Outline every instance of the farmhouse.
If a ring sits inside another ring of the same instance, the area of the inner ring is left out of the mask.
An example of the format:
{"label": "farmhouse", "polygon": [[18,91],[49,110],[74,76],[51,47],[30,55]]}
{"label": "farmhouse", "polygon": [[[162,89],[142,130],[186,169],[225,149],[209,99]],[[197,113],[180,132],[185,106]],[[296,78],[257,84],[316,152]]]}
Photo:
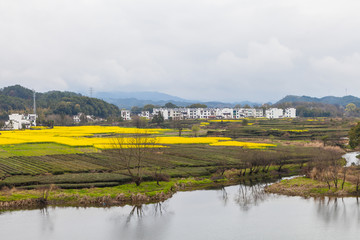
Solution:
{"label": "farmhouse", "polygon": [[131,120],[131,114],[130,110],[126,110],[125,109],[121,110],[121,118],[124,120]]}
{"label": "farmhouse", "polygon": [[10,115],[9,116],[9,120],[5,122],[4,129],[14,130],[25,129],[25,128],[28,129],[32,126],[36,126],[36,121],[37,115],[35,114],[30,114],[26,115],[20,114],[12,114]]}

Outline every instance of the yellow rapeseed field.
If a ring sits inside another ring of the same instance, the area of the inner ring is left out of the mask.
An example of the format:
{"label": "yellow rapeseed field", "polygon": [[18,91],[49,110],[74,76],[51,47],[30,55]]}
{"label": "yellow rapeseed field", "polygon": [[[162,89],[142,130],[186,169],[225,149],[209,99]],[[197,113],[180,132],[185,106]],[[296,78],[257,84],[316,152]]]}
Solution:
{"label": "yellow rapeseed field", "polygon": [[[0,140],[0,145],[4,145],[28,143],[56,143],[76,147],[94,147],[100,149],[114,148],[114,138],[107,136],[113,134],[130,134],[134,133],[147,134],[159,134],[170,130],[162,129],[147,129],[129,128],[117,127],[95,126],[77,126],[73,127],[55,127],[52,129],[24,130],[16,131],[1,131]],[[206,144],[215,143],[219,141],[231,140],[230,138],[212,137],[199,137],[195,138],[191,137],[154,137],[157,145],[156,147],[162,147],[161,144]],[[124,138],[123,143],[129,145],[126,147],[131,147],[133,142],[131,137],[127,138]],[[100,136],[102,134],[106,135],[104,137]]]}
{"label": "yellow rapeseed field", "polygon": [[219,119],[215,120],[209,120],[209,122],[242,122],[242,120],[227,119]]}
{"label": "yellow rapeseed field", "polygon": [[286,130],[276,129],[269,129],[273,131],[290,132],[300,133],[303,132],[308,132],[308,130],[304,129],[303,130],[299,129],[290,129]]}
{"label": "yellow rapeseed field", "polygon": [[220,141],[222,142],[218,142],[210,144],[212,146],[237,146],[250,149],[266,149],[271,147],[275,147],[277,146],[273,144],[259,143],[248,142],[230,141]]}

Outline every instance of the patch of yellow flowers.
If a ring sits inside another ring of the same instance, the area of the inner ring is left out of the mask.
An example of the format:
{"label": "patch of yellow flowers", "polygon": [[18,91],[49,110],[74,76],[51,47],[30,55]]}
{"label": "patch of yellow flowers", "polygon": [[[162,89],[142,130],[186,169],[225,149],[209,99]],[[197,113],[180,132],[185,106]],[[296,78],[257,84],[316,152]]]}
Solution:
{"label": "patch of yellow flowers", "polygon": [[292,129],[287,130],[275,129],[269,129],[273,131],[290,132],[300,133],[303,132],[308,132],[308,130],[304,129],[306,130]]}
{"label": "patch of yellow flowers", "polygon": [[248,142],[230,141],[220,141],[222,142],[218,142],[210,144],[212,146],[237,146],[250,149],[265,149],[273,147],[275,147],[277,146],[273,144],[259,143]]}
{"label": "patch of yellow flowers", "polygon": [[[149,129],[127,128],[118,127],[96,126],[76,126],[74,127],[55,127],[51,129],[23,130],[19,131],[1,131],[0,140],[0,145],[4,145],[28,143],[56,143],[76,147],[94,147],[100,149],[107,149],[115,147],[114,138],[106,136],[102,137],[96,137],[96,135],[106,134],[104,135],[119,134],[159,134],[170,130],[162,129]],[[157,144],[156,147],[164,147],[160,144],[206,144],[215,143],[219,141],[231,140],[230,138],[218,137],[199,137],[195,138],[189,137],[156,137],[154,142]],[[131,137],[127,138],[123,138],[123,143],[127,145],[130,148],[133,142]]]}

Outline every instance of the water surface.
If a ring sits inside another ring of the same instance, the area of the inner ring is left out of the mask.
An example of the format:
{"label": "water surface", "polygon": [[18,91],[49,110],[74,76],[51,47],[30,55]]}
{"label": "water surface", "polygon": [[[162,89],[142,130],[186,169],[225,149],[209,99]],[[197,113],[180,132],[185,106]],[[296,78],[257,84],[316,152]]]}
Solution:
{"label": "water surface", "polygon": [[225,188],[221,190],[208,190],[188,192],[179,192],[170,199],[162,203],[134,206],[103,208],[74,208],[50,207],[46,209],[3,212],[0,216],[0,239],[55,240],[74,239],[81,240],[100,239],[119,240],[130,239],[134,240],[141,239],[167,240],[178,239],[277,239],[357,239],[360,235],[360,204],[357,198],[331,199],[325,197],[321,200],[282,196],[264,193],[262,184],[251,187],[240,185]]}

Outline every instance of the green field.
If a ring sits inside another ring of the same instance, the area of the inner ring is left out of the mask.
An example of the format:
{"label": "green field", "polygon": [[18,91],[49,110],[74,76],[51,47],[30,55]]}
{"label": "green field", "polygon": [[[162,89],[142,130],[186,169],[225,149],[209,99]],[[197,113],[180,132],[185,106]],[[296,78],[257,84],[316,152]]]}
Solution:
{"label": "green field", "polygon": [[[268,170],[276,172],[280,164],[285,166],[282,170],[284,174],[290,171],[295,174],[299,173],[300,169],[306,162],[315,158],[320,154],[324,154],[328,150],[318,144],[311,145],[314,140],[320,140],[327,136],[325,145],[339,146],[340,139],[346,136],[351,126],[357,120],[329,119],[317,119],[309,121],[309,119],[279,120],[265,120],[249,119],[250,125],[245,126],[238,122],[211,122],[207,125],[201,127],[200,136],[226,136],[241,141],[266,141],[278,146],[267,150],[258,150],[244,149],[239,147],[211,146],[207,144],[188,144],[170,145],[149,156],[144,160],[145,180],[152,180],[155,171],[160,171],[169,177],[210,176],[226,169],[238,169],[249,168],[248,160],[254,158],[263,158],[272,161]],[[127,175],[127,171],[120,160],[115,150],[100,150],[90,147],[81,148],[51,143],[4,145],[0,146],[0,186],[23,188],[37,188],[45,185],[54,184],[62,188],[82,188],[113,186],[130,182],[131,178]],[[167,136],[177,135],[176,129],[163,134]],[[187,128],[186,135],[192,135],[191,131]],[[205,120],[193,121],[191,123],[199,123]],[[285,159],[279,163],[276,159]],[[259,167],[258,172],[264,171]]]}

